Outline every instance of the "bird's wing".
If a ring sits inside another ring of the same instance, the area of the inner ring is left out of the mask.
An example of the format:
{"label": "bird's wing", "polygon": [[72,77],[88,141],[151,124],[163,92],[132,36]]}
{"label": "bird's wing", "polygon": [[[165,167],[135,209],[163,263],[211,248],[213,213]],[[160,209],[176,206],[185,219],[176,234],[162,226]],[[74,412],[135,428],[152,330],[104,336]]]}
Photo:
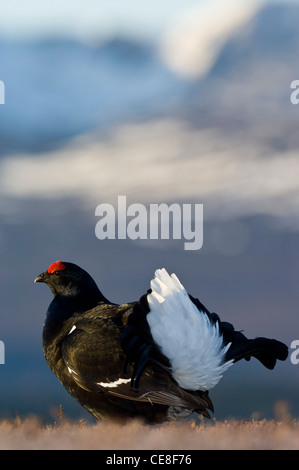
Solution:
{"label": "bird's wing", "polygon": [[87,312],[84,316],[78,317],[62,341],[61,346],[62,357],[69,374],[78,385],[85,390],[92,391],[99,387],[96,382],[110,383],[121,379],[120,374],[123,362],[123,352],[120,346],[120,332],[118,326],[113,322],[111,318],[106,318]]}
{"label": "bird's wing", "polygon": [[208,408],[213,411],[213,406],[207,392],[191,393],[181,389],[172,381],[166,366],[160,365],[158,361],[147,364],[147,368],[137,389],[132,387],[132,368],[128,363],[126,367],[128,373],[124,372],[124,353],[121,347],[119,326],[116,324],[121,317],[125,324],[128,311],[124,311],[122,315],[118,311],[118,318],[116,323],[114,318],[96,316],[92,313],[92,322],[89,314],[79,317],[62,342],[62,357],[69,375],[79,387],[90,392],[101,392],[121,398],[138,402],[158,404],[195,410],[209,418]]}
{"label": "bird's wing", "polygon": [[119,397],[140,402],[146,402],[169,406],[177,408],[186,408],[190,410],[198,412],[208,418],[210,418],[208,410],[214,411],[214,407],[207,391],[197,393],[185,390],[177,386],[166,372],[154,365],[148,368],[143,374],[139,384],[138,389],[132,387],[128,384],[120,384],[119,386],[109,390],[110,394]]}

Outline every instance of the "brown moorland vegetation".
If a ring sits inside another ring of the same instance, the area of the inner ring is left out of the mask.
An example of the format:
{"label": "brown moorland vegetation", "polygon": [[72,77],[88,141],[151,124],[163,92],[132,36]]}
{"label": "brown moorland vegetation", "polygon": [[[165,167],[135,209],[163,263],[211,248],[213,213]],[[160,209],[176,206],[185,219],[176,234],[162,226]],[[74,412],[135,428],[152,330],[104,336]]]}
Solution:
{"label": "brown moorland vegetation", "polygon": [[177,424],[170,423],[155,427],[146,426],[137,421],[122,425],[110,422],[101,422],[94,424],[88,424],[83,421],[77,422],[72,422],[63,418],[51,425],[44,425],[35,417],[24,419],[18,418],[0,421],[0,450],[7,450],[147,450],[225,450],[229,449],[248,450],[299,450],[299,423],[296,419],[270,420],[253,420],[247,421],[233,420],[220,422],[213,420],[208,423],[204,421],[198,424],[194,421]]}

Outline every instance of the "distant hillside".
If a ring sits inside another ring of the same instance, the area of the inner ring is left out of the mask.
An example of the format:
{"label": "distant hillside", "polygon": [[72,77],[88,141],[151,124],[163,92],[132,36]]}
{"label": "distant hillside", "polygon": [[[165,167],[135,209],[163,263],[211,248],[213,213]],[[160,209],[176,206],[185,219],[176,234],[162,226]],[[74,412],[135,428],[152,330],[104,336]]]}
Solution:
{"label": "distant hillside", "polygon": [[[0,108],[0,154],[23,150],[33,151],[48,148],[79,133],[110,127],[121,121],[138,120],[159,113],[186,117],[191,120],[219,125],[219,116],[227,122],[248,121],[269,118],[282,121],[282,110],[289,113],[287,120],[297,119],[298,111],[295,106],[290,106],[290,82],[299,77],[296,59],[299,47],[299,4],[268,4],[245,22],[242,28],[232,30],[206,74],[199,79],[188,80],[170,69],[160,52],[160,46],[117,36],[99,44],[84,44],[77,41],[55,38],[29,42],[0,40],[1,78],[6,84],[6,104]],[[194,63],[199,58],[195,47],[194,52]],[[177,60],[185,61],[177,51]]]}
{"label": "distant hillside", "polygon": [[299,73],[297,61],[299,46],[299,5],[292,4],[274,4],[267,6],[263,9],[240,30],[229,39],[223,46],[216,60],[208,74],[193,87],[192,92],[194,105],[194,94],[199,105],[213,112],[220,110],[230,119],[238,118],[257,122],[266,118],[276,121],[297,119],[299,115],[299,109],[290,105],[290,87],[291,81],[299,78]]}
{"label": "distant hillside", "polygon": [[164,105],[181,86],[181,81],[162,64],[151,45],[120,38],[114,38],[106,42],[96,45],[83,44],[73,40],[57,39],[47,39],[29,42],[0,40],[1,78],[6,86],[6,104],[0,108],[0,125],[1,153],[24,149],[33,151],[41,148],[48,147],[63,139],[104,126],[108,126],[125,118],[131,119],[148,114]]}

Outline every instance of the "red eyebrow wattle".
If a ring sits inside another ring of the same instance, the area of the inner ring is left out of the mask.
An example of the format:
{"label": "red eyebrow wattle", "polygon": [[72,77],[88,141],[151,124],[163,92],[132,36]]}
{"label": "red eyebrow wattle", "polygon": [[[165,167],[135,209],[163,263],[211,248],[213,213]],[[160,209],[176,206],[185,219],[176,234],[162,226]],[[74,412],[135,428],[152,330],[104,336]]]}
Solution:
{"label": "red eyebrow wattle", "polygon": [[62,270],[66,269],[66,267],[63,261],[59,260],[50,265],[48,269],[48,273],[54,273],[56,271]]}

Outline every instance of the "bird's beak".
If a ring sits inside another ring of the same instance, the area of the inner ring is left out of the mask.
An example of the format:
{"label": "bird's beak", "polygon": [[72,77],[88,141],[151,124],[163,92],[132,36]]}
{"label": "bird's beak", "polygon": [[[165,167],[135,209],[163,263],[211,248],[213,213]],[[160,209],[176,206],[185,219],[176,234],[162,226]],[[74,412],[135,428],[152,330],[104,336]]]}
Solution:
{"label": "bird's beak", "polygon": [[45,282],[45,273],[41,273],[40,275],[35,278],[34,283],[41,282]]}

